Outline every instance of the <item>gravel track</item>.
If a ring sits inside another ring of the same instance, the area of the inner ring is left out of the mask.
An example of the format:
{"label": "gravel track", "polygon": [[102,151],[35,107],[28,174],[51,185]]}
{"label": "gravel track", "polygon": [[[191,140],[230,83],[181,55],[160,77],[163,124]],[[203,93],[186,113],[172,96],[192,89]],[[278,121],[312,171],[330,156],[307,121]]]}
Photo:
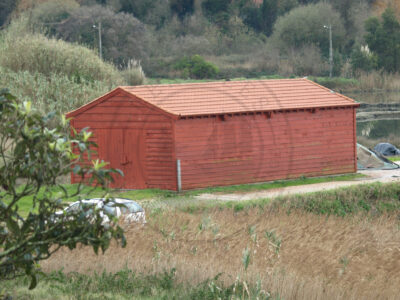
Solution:
{"label": "gravel track", "polygon": [[[219,194],[207,193],[196,196],[196,199],[203,200],[235,201],[242,201],[259,199],[272,198],[289,195],[300,194],[330,190],[338,188],[370,183],[379,182],[385,183],[394,182],[400,182],[400,168],[393,170],[366,170],[357,172],[367,176],[368,177],[350,181],[340,181],[328,182],[288,187],[271,189],[262,191],[250,192],[243,192],[224,194]],[[400,160],[395,163],[400,164]]]}

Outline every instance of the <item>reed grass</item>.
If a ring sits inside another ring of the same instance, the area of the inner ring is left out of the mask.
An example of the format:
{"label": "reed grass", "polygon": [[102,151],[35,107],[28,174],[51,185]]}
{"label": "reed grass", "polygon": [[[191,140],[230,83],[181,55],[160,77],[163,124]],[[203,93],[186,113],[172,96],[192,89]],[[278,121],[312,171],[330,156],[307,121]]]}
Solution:
{"label": "reed grass", "polygon": [[53,73],[48,76],[38,72],[20,71],[15,72],[0,66],[0,87],[9,89],[11,93],[17,97],[21,101],[32,101],[35,108],[44,113],[52,111],[61,114],[73,110],[109,91],[114,85],[101,81],[89,81],[85,79],[80,79],[78,84],[76,77],[72,77],[62,74]]}
{"label": "reed grass", "polygon": [[[90,275],[94,272],[100,275],[104,271],[116,274],[126,268],[138,274],[162,274],[166,270],[175,270],[174,286],[187,286],[194,292],[202,283],[207,282],[206,289],[213,288],[209,285],[217,275],[220,283],[214,283],[221,290],[234,286],[238,280],[248,286],[250,295],[254,295],[249,288],[259,286],[261,290],[267,291],[273,298],[294,299],[395,299],[400,292],[400,268],[398,267],[400,235],[397,210],[391,214],[365,215],[355,211],[345,216],[322,216],[302,208],[294,209],[288,214],[287,207],[255,206],[238,211],[232,208],[215,207],[207,211],[200,211],[189,213],[179,210],[164,210],[148,214],[148,223],[142,227],[131,226],[126,228],[128,243],[127,248],[120,248],[114,245],[103,255],[96,256],[91,249],[83,246],[75,250],[62,249],[42,265],[44,272],[58,271],[61,266],[66,273],[73,272]],[[246,291],[233,299],[256,299],[247,296]],[[178,299],[190,299],[193,294],[188,293]],[[368,195],[375,199],[374,190],[369,190]],[[375,197],[385,197],[380,191]],[[175,295],[167,291],[166,297]]]}
{"label": "reed grass", "polygon": [[373,71],[366,73],[360,73],[358,77],[358,89],[362,91],[375,91],[379,90],[388,91],[400,91],[400,74],[396,73],[395,74],[391,74],[379,71]]}

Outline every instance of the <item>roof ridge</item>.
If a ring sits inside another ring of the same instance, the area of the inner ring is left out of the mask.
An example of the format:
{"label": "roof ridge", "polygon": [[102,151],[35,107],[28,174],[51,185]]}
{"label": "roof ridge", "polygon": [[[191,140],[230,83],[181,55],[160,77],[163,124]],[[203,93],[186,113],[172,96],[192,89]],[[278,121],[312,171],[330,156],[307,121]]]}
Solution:
{"label": "roof ridge", "polygon": [[70,113],[71,116],[84,111],[99,103],[118,90],[142,102],[161,110],[172,117],[196,115],[214,115],[241,112],[256,112],[293,109],[303,109],[321,107],[356,107],[360,105],[350,98],[335,92],[306,78],[291,78],[289,79],[269,79],[234,81],[218,81],[176,84],[165,84],[138,86],[120,86],[103,96]]}
{"label": "roof ridge", "polygon": [[341,97],[348,101],[353,103],[357,103],[356,101],[340,93],[338,93],[333,90],[319,84],[313,81],[306,78],[303,78],[307,81],[323,89],[335,94],[340,97]]}
{"label": "roof ridge", "polygon": [[227,80],[213,81],[198,82],[178,83],[174,83],[168,84],[170,83],[160,84],[151,84],[127,86],[118,86],[124,89],[129,88],[153,87],[167,87],[186,86],[195,85],[216,84],[226,84],[239,83],[241,84],[253,82],[262,82],[283,81],[300,81],[306,79],[304,78],[283,78],[281,79],[251,79],[237,80],[233,80],[225,81]]}

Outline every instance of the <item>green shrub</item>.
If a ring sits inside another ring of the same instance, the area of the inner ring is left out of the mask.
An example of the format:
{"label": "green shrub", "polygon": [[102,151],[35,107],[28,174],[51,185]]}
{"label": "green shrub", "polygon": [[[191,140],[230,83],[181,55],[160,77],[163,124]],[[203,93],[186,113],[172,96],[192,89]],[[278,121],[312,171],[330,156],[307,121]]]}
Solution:
{"label": "green shrub", "polygon": [[343,90],[350,89],[354,88],[358,86],[358,83],[356,79],[349,79],[341,77],[331,77],[333,78],[325,77],[309,77],[309,79],[317,83],[330,89]]}
{"label": "green shrub", "polygon": [[28,278],[25,276],[19,277],[11,281],[6,281],[4,285],[6,290],[11,292],[10,296],[20,299],[119,299],[191,299],[196,300],[211,299],[279,299],[278,294],[273,298],[271,294],[264,290],[260,284],[253,284],[237,279],[233,284],[227,284],[220,278],[222,274],[220,274],[197,284],[183,283],[179,283],[176,278],[176,271],[173,267],[171,270],[152,274],[138,273],[126,268],[114,273],[105,272],[88,275],[74,272],[66,274],[61,271],[51,273],[44,275],[40,275],[40,281],[38,287],[32,292],[20,288],[28,283]]}
{"label": "green shrub", "polygon": [[190,57],[185,57],[181,59],[174,65],[174,69],[182,71],[182,75],[185,77],[195,78],[196,79],[215,78],[220,70],[216,66],[211,63],[204,60],[204,58],[198,55],[195,55]]}
{"label": "green shrub", "polygon": [[49,39],[42,35],[38,34],[30,35],[12,36],[5,34],[4,41],[0,46],[0,66],[11,70],[15,72],[26,71],[33,73],[40,73],[50,78],[54,74],[64,75],[79,82],[80,80],[87,81],[103,81],[109,84],[113,84],[118,85],[123,84],[123,79],[116,68],[112,65],[104,62],[91,50],[82,46],[77,45],[54,39]]}
{"label": "green shrub", "polygon": [[374,215],[379,215],[392,212],[397,213],[400,208],[400,185],[396,183],[385,184],[377,183],[372,184],[366,184],[352,187],[336,189],[331,191],[319,192],[308,194],[282,197],[282,198],[274,202],[274,205],[281,205],[289,210],[297,209],[316,214],[323,214],[341,216],[351,215],[359,213],[371,213]]}
{"label": "green shrub", "polygon": [[291,10],[290,12],[278,18],[275,24],[274,31],[272,36],[275,42],[282,52],[286,52],[291,49],[296,49],[306,45],[313,44],[319,46],[324,56],[328,57],[329,49],[329,40],[328,31],[322,26],[332,24],[332,38],[335,49],[339,49],[343,47],[345,38],[345,31],[342,20],[338,12],[333,9],[331,5],[327,3],[320,2],[315,4],[310,4],[306,6],[300,6]]}

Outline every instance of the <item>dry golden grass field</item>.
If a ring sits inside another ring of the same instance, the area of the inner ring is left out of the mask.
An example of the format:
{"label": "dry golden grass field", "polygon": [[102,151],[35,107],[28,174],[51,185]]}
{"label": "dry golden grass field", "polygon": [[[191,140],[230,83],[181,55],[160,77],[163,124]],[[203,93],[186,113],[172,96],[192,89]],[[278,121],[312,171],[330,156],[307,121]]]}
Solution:
{"label": "dry golden grass field", "polygon": [[[83,247],[72,251],[63,249],[42,264],[44,271],[51,271],[63,268],[64,272],[76,271],[89,274],[95,271],[104,271],[116,272],[126,267],[139,272],[154,273],[175,268],[177,280],[184,283],[194,284],[213,277],[220,273],[224,283],[231,284],[238,280],[244,280],[251,284],[261,284],[262,288],[281,299],[399,299],[400,291],[400,230],[398,217],[393,215],[382,215],[378,217],[367,217],[363,214],[344,217],[315,215],[310,213],[297,211],[289,214],[282,208],[264,207],[266,208],[251,208],[236,212],[230,208],[216,208],[210,210],[190,213],[178,210],[167,210],[148,214],[148,223],[143,226],[132,226],[128,228],[126,234],[128,241],[127,248],[121,248],[113,244],[105,255],[95,255],[91,249]],[[246,248],[250,261],[246,271],[243,262]]]}

